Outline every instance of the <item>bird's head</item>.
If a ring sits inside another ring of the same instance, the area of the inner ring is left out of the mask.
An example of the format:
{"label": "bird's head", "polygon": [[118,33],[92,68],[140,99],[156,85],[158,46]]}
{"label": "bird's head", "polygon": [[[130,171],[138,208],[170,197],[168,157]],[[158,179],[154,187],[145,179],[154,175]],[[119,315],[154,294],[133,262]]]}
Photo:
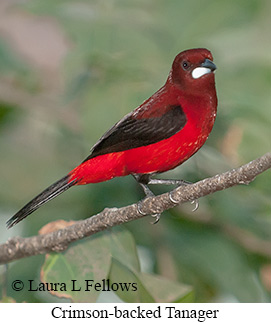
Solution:
{"label": "bird's head", "polygon": [[172,67],[169,80],[182,89],[188,91],[205,91],[210,88],[214,88],[214,71],[216,70],[216,66],[213,62],[213,58],[211,53],[209,50],[202,48],[197,48],[184,51],[178,54],[175,58]]}

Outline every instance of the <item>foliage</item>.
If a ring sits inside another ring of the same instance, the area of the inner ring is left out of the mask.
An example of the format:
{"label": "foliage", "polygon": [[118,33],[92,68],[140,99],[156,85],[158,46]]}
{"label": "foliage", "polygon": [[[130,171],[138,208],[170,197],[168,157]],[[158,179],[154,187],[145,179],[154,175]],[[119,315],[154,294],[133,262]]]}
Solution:
{"label": "foliage", "polygon": [[191,288],[168,280],[160,276],[141,272],[135,243],[131,234],[125,229],[114,229],[104,234],[98,234],[84,242],[76,243],[64,253],[47,255],[46,260],[42,268],[41,275],[41,279],[43,283],[40,287],[42,290],[45,283],[51,284],[64,282],[63,286],[57,285],[52,287],[51,293],[61,297],[69,298],[77,302],[95,302],[102,292],[115,292],[123,301],[130,302],[171,302],[175,301],[188,300],[191,294]]}

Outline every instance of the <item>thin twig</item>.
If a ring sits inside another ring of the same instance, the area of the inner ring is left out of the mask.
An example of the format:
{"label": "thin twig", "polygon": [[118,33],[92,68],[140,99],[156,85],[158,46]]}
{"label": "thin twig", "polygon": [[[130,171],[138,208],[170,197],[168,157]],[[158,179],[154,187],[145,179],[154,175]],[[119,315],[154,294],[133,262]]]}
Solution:
{"label": "thin twig", "polygon": [[125,207],[106,209],[99,213],[85,220],[76,222],[72,225],[50,233],[32,237],[26,238],[15,237],[10,239],[5,243],[0,246],[0,264],[7,263],[22,258],[54,251],[60,252],[66,249],[70,243],[117,225],[138,219],[144,216],[142,213],[146,214],[158,214],[177,205],[172,202],[172,199],[180,204],[188,201],[192,201],[215,192],[234,186],[241,184],[249,184],[257,176],[271,167],[271,153],[267,153],[261,157],[246,164],[240,167],[190,185],[178,187],[170,192],[159,195],[155,197],[149,197],[142,201],[140,207],[141,212],[138,212],[137,204],[133,204]]}

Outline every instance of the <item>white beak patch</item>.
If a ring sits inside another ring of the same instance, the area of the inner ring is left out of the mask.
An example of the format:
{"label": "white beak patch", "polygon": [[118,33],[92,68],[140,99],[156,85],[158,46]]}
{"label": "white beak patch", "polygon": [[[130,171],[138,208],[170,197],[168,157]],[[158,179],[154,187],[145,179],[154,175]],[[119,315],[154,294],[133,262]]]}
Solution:
{"label": "white beak patch", "polygon": [[192,72],[192,77],[195,79],[197,79],[204,75],[212,72],[210,68],[202,67],[199,67],[195,68]]}

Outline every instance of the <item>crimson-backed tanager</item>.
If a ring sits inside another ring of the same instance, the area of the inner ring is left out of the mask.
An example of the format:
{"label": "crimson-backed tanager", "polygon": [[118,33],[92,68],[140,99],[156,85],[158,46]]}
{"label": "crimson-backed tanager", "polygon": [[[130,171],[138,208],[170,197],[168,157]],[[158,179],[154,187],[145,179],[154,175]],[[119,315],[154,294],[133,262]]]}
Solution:
{"label": "crimson-backed tanager", "polygon": [[[90,154],[80,165],[76,167],[65,176],[50,186],[28,203],[6,223],[9,228],[16,224],[47,202],[73,186],[106,181],[119,176],[133,175],[143,188],[147,195],[150,191],[146,185],[164,182],[150,178],[152,175],[170,170],[181,164],[198,151],[205,142],[213,127],[216,116],[217,102],[214,73],[216,69],[212,55],[207,49],[199,48],[183,51],[176,56],[165,84],[155,93],[138,107],[124,117],[102,136],[92,148]],[[164,180],[165,184],[173,182]]]}

